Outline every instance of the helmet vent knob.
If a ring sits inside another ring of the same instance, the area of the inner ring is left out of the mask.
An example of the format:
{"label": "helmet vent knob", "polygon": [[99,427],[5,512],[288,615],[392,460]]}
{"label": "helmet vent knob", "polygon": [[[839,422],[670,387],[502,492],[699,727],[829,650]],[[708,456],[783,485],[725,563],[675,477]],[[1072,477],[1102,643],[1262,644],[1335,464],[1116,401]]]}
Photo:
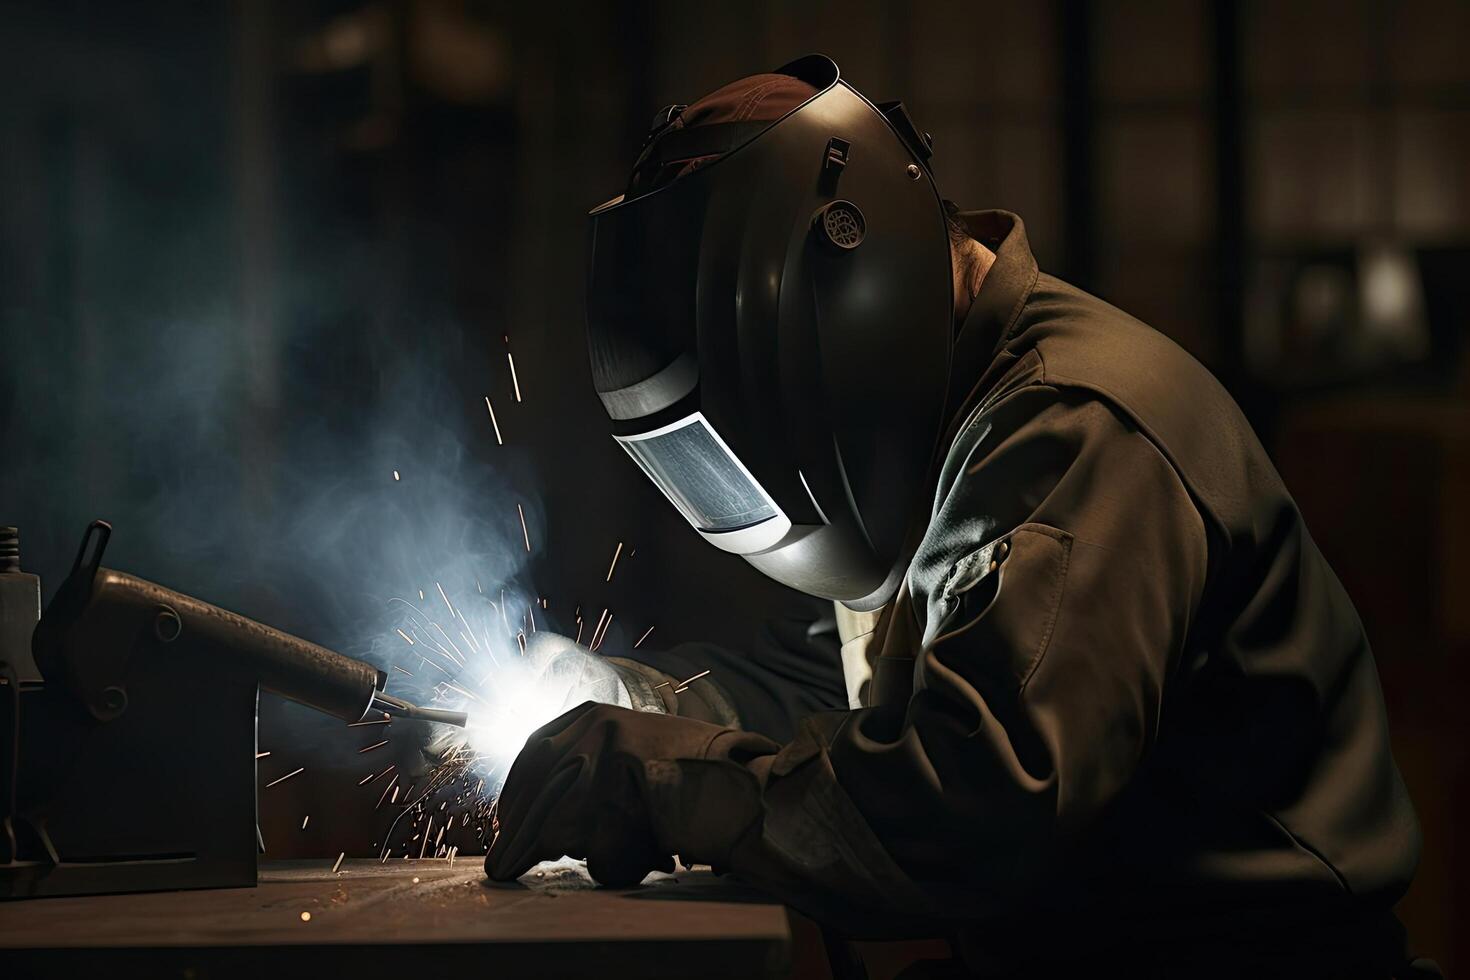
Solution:
{"label": "helmet vent knob", "polygon": [[823,239],[832,246],[845,251],[855,249],[865,238],[865,222],[861,212],[851,201],[839,200],[828,204],[818,211],[815,223]]}

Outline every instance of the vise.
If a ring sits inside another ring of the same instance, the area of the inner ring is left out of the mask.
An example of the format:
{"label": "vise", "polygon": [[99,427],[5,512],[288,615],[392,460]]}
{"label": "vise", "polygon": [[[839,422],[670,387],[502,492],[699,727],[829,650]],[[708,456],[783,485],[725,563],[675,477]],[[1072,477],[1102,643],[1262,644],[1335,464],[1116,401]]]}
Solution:
{"label": "vise", "polygon": [[0,655],[0,899],[9,898],[255,885],[258,844],[256,798],[257,704],[260,687],[352,723],[373,711],[463,726],[465,715],[421,707],[384,693],[386,675],[372,666],[196,599],[100,565],[112,527],[98,520],[88,528],[71,571],[33,629],[33,665]]}

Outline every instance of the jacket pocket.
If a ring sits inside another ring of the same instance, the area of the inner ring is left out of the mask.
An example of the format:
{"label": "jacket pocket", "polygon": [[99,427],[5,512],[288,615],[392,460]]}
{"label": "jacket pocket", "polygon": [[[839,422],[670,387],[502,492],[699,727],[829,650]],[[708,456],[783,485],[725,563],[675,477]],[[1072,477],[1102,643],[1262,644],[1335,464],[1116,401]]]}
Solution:
{"label": "jacket pocket", "polygon": [[939,605],[945,612],[932,647],[959,646],[974,653],[963,673],[977,672],[994,685],[1015,690],[1023,688],[1043,658],[1055,627],[1070,560],[1073,541],[1072,534],[1042,523],[1026,523],[957,561],[940,590]]}

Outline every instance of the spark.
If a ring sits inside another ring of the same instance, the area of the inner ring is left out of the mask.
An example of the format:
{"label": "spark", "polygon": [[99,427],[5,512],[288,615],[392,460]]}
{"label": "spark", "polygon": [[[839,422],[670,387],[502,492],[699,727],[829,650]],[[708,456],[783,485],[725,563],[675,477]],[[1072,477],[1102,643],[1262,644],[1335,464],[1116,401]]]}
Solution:
{"label": "spark", "polygon": [[519,387],[513,355],[511,352],[507,351],[507,356],[514,388],[517,403],[521,403],[522,399]]}
{"label": "spark", "polygon": [[392,665],[394,670],[398,671],[409,676],[415,676],[410,672],[403,668],[396,665]]}
{"label": "spark", "polygon": [[637,649],[643,643],[654,630],[656,626],[650,626],[633,646],[633,649]]}
{"label": "spark", "polygon": [[332,871],[333,874],[337,873],[345,857],[345,851],[339,853],[339,856],[333,866]]}
{"label": "spark", "polygon": [[452,677],[450,674],[437,664],[422,657],[420,661],[429,666],[431,666],[443,673],[447,676]]}
{"label": "spark", "polygon": [[300,914],[300,918],[302,922],[308,922],[311,920],[312,916],[311,912],[307,911],[302,911]]}
{"label": "spark", "polygon": [[300,767],[295,770],[266,784],[266,788],[272,787],[304,771],[304,767]]}
{"label": "spark", "polygon": [[398,778],[396,774],[392,781],[385,788],[375,808],[376,809],[380,808],[387,797],[390,790],[392,790],[397,783]]}
{"label": "spark", "polygon": [[374,750],[388,744],[389,739],[383,739],[383,740],[368,746],[359,749],[359,754]]}
{"label": "spark", "polygon": [[472,648],[477,651],[481,649],[479,644],[475,639],[473,633],[473,628],[469,623],[463,612],[457,612],[459,620],[465,627],[461,634]]}
{"label": "spark", "polygon": [[517,507],[521,525],[523,532],[523,537],[527,553],[531,552],[528,532],[522,505],[518,502]]}
{"label": "spark", "polygon": [[304,831],[307,827],[310,818],[308,814],[304,818],[300,829]]}
{"label": "spark", "polygon": [[[471,842],[454,839],[465,830],[472,832],[480,848],[490,843],[492,806],[513,756],[529,734],[570,705],[586,699],[541,672],[542,665],[530,655],[528,636],[541,628],[534,608],[549,609],[549,598],[538,594],[527,600],[502,588],[496,603],[480,580],[474,579],[480,603],[452,599],[442,581],[432,582],[454,626],[444,627],[424,604],[428,587],[420,591],[420,604],[394,597],[406,609],[404,622],[395,625],[401,639],[444,677],[432,680],[432,702],[471,710],[472,728],[432,744],[437,757],[424,787],[404,786],[392,767],[360,778],[359,786],[387,779],[374,808],[380,810],[391,801],[396,812],[382,840],[380,859],[456,859]],[[606,607],[596,621],[591,640],[594,650],[604,645],[615,615]],[[509,639],[524,657],[505,664],[495,654]],[[609,583],[623,552],[634,554],[626,542],[617,542],[605,578]],[[523,502],[517,505],[524,546],[532,553]],[[511,603],[524,602],[517,627],[508,625]],[[576,613],[578,643],[586,636],[586,622],[577,606]],[[506,632],[498,639],[491,625],[497,616]],[[389,740],[358,749],[359,753],[373,751]]]}
{"label": "spark", "polygon": [[457,656],[449,654],[448,652],[440,648],[444,655],[456,663],[456,666],[462,667],[466,666],[464,655],[448,636],[446,632],[435,622],[432,627],[437,630],[444,639],[455,652]]}
{"label": "spark", "polygon": [[436,581],[435,584],[437,589],[450,613],[452,619],[457,615],[455,609],[448,599],[442,586],[443,585]]}
{"label": "spark", "polygon": [[596,652],[606,637],[607,632],[614,617],[606,608],[603,614],[606,618],[605,623],[600,617],[599,622],[601,629],[600,633],[595,630],[589,649]]}
{"label": "spark", "polygon": [[400,476],[399,471],[393,469],[393,477],[396,482],[400,481]]}
{"label": "spark", "polygon": [[272,755],[270,751],[264,751],[262,752],[258,752],[254,755],[256,760]]}
{"label": "spark", "polygon": [[[422,611],[409,602],[398,597],[392,597],[388,602],[401,604],[408,612],[415,622],[412,626],[416,636],[421,626],[427,634],[429,629],[437,629],[442,636],[448,641],[447,635],[439,625],[427,619]],[[432,636],[428,636],[426,641],[434,646],[437,650],[454,659],[447,651],[434,640]],[[419,635],[419,642],[425,642],[425,637]],[[420,596],[423,597],[423,593],[420,589]]]}
{"label": "spark", "polygon": [[688,689],[689,685],[711,673],[710,668],[690,677],[683,681],[679,682],[679,686],[676,687],[674,693],[681,693]]}
{"label": "spark", "polygon": [[491,419],[498,445],[503,445],[503,439],[498,426],[498,421],[494,412],[493,406],[488,395],[485,395],[485,403]]}
{"label": "spark", "polygon": [[384,724],[388,724],[392,721],[391,717],[386,717],[382,719],[376,720],[363,721],[348,723],[346,727],[358,727]]}

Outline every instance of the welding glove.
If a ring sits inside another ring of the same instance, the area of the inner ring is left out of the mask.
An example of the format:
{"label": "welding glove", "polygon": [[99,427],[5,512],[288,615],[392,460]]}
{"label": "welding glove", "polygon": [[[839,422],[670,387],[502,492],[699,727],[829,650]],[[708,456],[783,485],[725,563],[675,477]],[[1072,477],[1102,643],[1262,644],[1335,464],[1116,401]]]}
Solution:
{"label": "welding glove", "polygon": [[567,691],[569,704],[591,701],[628,707],[644,712],[679,715],[729,726],[738,726],[738,714],[718,686],[710,678],[701,678],[695,683],[684,686],[679,679],[631,659],[599,656],[567,636],[539,630],[526,638],[526,659],[543,683]]}
{"label": "welding glove", "polygon": [[511,769],[496,805],[495,835],[486,859],[486,874],[498,880],[514,880],[540,862],[567,855],[586,858],[590,876],[605,885],[636,885],[652,870],[673,870],[673,853],[690,863],[726,864],[733,847],[761,820],[760,787],[744,762],[776,752],[777,745],[762,736],[698,720],[586,702],[532,734]]}
{"label": "welding glove", "polygon": [[537,631],[525,638],[524,657],[542,689],[565,694],[563,704],[578,704],[587,701],[631,707],[639,707],[621,673],[605,658],[599,656],[569,637],[546,631]]}
{"label": "welding glove", "polygon": [[679,679],[640,662],[626,658],[608,657],[604,660],[615,669],[628,690],[634,708],[643,711],[676,715],[730,727],[740,727],[739,715],[718,684],[708,677],[699,678],[695,683],[684,684]]}

